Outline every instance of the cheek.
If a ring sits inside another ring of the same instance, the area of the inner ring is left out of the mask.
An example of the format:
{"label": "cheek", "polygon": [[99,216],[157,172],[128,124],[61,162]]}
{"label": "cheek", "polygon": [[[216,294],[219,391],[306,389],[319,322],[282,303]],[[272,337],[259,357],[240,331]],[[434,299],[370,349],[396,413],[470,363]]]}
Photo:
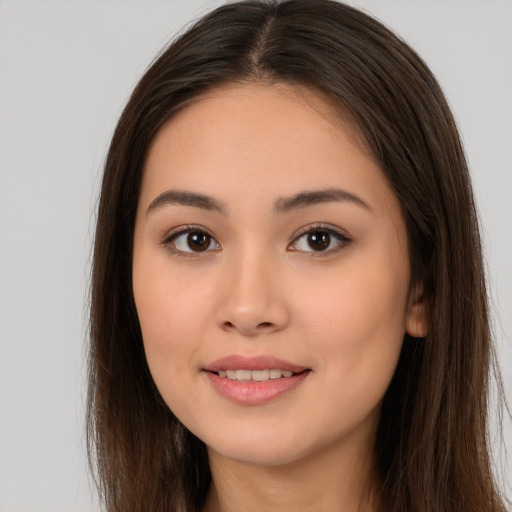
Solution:
{"label": "cheek", "polygon": [[355,408],[376,405],[384,394],[395,370],[405,333],[405,328],[408,282],[408,274],[391,264],[384,272],[385,262],[368,262],[363,264],[350,266],[345,273],[334,274],[332,279],[324,282],[324,286],[310,286],[303,302],[301,317],[305,320],[302,328],[309,333],[310,348],[315,351],[326,389],[334,389],[344,404],[352,404]]}
{"label": "cheek", "polygon": [[[199,402],[194,395],[190,380],[197,370],[193,365],[200,347],[197,342],[203,327],[199,320],[206,298],[193,286],[187,285],[160,272],[157,279],[147,273],[138,274],[134,271],[134,291],[146,358],[151,375],[162,397],[175,414],[183,417],[183,411],[187,411],[186,419],[200,414]],[[183,392],[184,388],[189,389],[187,393]]]}
{"label": "cheek", "polygon": [[136,305],[143,334],[144,340],[151,340],[151,343],[162,349],[169,345],[187,345],[194,337],[194,331],[200,328],[199,312],[203,307],[204,299],[203,295],[193,291],[194,287],[184,290],[177,285],[176,281],[172,282],[172,286],[165,285],[166,279],[162,278],[155,282],[146,281],[139,291],[135,291]]}
{"label": "cheek", "polygon": [[[148,365],[158,387],[160,382],[165,382],[167,386],[172,386],[187,374],[194,359],[194,355],[198,349],[197,342],[205,328],[204,321],[210,298],[201,281],[183,273],[177,274],[171,271],[167,261],[144,259],[143,253],[140,258],[134,258],[133,277],[134,296]],[[165,395],[165,390],[161,390]]]}
{"label": "cheek", "polygon": [[301,301],[296,303],[301,312],[298,316],[303,319],[309,331],[323,332],[334,345],[332,348],[340,346],[338,342],[345,340],[347,344],[364,345],[368,342],[396,338],[398,333],[402,339],[405,329],[405,325],[408,288],[408,282],[402,271],[395,273],[388,268],[384,273],[381,263],[366,262],[356,266],[352,265],[339,272],[331,272],[328,279],[316,279],[306,282],[303,290],[295,290],[295,295],[301,297]]}

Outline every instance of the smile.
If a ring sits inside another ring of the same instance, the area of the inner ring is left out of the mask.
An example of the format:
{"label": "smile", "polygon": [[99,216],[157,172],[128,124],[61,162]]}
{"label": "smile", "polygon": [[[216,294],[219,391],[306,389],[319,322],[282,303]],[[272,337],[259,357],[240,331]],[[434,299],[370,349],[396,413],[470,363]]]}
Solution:
{"label": "smile", "polygon": [[252,381],[261,382],[283,378],[288,378],[292,377],[294,373],[288,370],[274,369],[253,370],[243,369],[238,369],[236,370],[230,369],[228,370],[221,370],[216,374],[220,377],[240,381]]}
{"label": "smile", "polygon": [[269,355],[251,355],[234,354],[218,359],[202,368],[202,372],[207,378],[214,391],[229,401],[243,405],[261,405],[274,400],[283,395],[291,392],[302,384],[312,373],[312,369]]}

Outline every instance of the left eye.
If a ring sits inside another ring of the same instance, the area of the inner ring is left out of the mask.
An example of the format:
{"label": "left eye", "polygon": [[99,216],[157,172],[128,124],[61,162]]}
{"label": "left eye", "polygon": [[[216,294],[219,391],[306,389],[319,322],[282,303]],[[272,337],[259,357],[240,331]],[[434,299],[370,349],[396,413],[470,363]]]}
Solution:
{"label": "left eye", "polygon": [[292,249],[295,250],[307,252],[330,252],[340,248],[350,243],[350,240],[339,233],[332,230],[322,229],[317,229],[306,232],[295,240],[292,245]]}
{"label": "left eye", "polygon": [[220,247],[216,240],[206,232],[197,230],[198,231],[189,231],[173,236],[169,241],[177,251],[189,253],[199,253],[219,249]]}

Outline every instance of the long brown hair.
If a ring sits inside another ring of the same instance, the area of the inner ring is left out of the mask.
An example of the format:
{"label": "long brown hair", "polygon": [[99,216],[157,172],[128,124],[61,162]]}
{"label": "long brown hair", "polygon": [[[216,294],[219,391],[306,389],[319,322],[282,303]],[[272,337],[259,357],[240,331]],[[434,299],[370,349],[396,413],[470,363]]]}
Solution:
{"label": "long brown hair", "polygon": [[492,352],[478,224],[466,161],[453,117],[437,81],[419,56],[405,43],[376,20],[347,5],[330,0],[291,0],[283,1],[244,1],[222,6],[204,17],[166,49],[146,72],[133,93],[116,128],[106,162],[97,221],[91,291],[88,432],[89,453],[100,494],[109,512],[200,511],[211,480],[205,446],[177,420],[159,395],[148,370],[132,290],[131,275],[134,222],[145,158],[154,135],[175,113],[208,89],[227,83],[253,82],[301,84],[326,95],[344,116],[349,116],[388,178],[402,206],[408,232],[413,286],[421,285],[428,309],[429,335],[419,340],[405,336],[402,353],[392,382],[384,398],[376,445],[380,476],[378,509],[391,512],[502,512],[506,509],[494,483],[486,436],[488,383]]}

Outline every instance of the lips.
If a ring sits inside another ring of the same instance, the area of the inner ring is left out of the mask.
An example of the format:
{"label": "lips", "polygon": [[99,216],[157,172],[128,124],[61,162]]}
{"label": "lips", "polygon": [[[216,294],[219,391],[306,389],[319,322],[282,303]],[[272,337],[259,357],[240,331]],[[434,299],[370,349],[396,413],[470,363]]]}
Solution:
{"label": "lips", "polygon": [[288,370],[274,369],[257,370],[239,369],[236,370],[232,369],[227,370],[220,370],[216,373],[221,377],[227,378],[232,380],[245,381],[255,381],[259,382],[277,379],[280,378],[288,378],[293,376],[293,372]]}
{"label": "lips", "polygon": [[311,373],[310,369],[270,356],[262,356],[252,357],[232,355],[220,359],[203,369],[214,389],[225,398],[238,404],[253,405],[264,404],[294,389]]}
{"label": "lips", "polygon": [[226,357],[221,358],[204,368],[207,371],[218,373],[219,371],[234,370],[262,370],[279,369],[283,371],[290,371],[293,373],[300,373],[308,369],[308,368],[296,365],[281,359],[271,356],[253,356],[231,355]]}

